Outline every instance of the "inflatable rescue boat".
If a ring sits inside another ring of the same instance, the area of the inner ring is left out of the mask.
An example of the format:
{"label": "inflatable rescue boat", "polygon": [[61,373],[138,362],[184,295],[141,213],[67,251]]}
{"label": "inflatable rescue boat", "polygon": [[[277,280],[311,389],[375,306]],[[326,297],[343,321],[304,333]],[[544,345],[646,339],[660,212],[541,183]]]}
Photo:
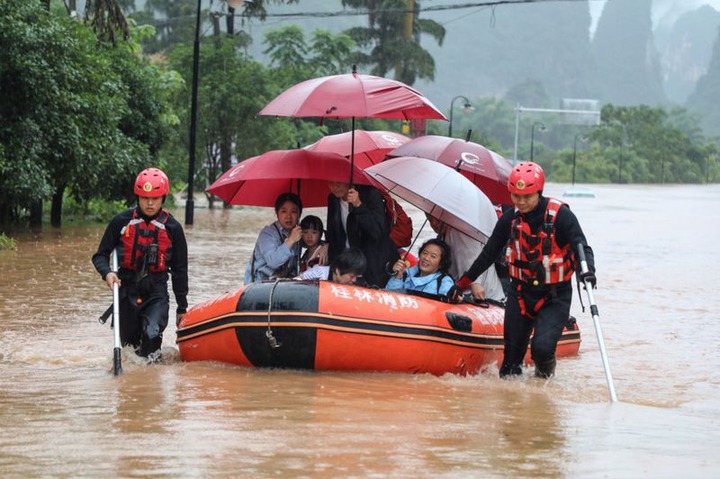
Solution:
{"label": "inflatable rescue boat", "polygon": [[[475,375],[485,367],[501,363],[503,351],[503,307],[495,305],[453,304],[424,296],[339,284],[326,281],[282,281],[254,283],[235,291],[192,307],[183,317],[177,331],[177,344],[183,361],[216,361],[250,367],[353,371],[386,371],[417,373]],[[576,323],[570,319],[557,346],[557,357],[576,356],[582,339]]]}

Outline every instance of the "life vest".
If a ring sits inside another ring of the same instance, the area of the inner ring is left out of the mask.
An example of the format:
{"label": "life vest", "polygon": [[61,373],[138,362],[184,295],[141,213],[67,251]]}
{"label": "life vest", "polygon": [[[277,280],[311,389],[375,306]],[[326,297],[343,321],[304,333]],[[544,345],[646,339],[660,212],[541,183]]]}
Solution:
{"label": "life vest", "polygon": [[544,223],[537,234],[532,234],[529,224],[519,216],[513,219],[510,238],[506,251],[505,258],[510,276],[522,282],[536,286],[542,284],[550,285],[570,281],[574,272],[573,265],[573,255],[569,243],[562,248],[557,245],[555,235],[555,219],[560,208],[565,203],[553,198],[549,198],[546,209]]}
{"label": "life vest", "polygon": [[138,213],[138,208],[134,209],[132,219],[121,231],[121,238],[123,249],[121,265],[123,269],[134,271],[142,271],[154,273],[166,271],[171,248],[171,240],[166,229],[166,224],[170,216],[169,212],[163,209],[155,218],[147,223]]}

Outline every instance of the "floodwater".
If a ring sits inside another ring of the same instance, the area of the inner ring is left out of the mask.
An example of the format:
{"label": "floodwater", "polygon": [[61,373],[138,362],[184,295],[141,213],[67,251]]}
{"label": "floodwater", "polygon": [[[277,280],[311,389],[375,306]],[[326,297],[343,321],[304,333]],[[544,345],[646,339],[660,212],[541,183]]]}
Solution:
{"label": "floodwater", "polygon": [[[124,375],[112,376],[112,331],[96,319],[113,297],[89,262],[105,226],[65,226],[60,232],[47,227],[39,234],[19,235],[17,251],[0,251],[0,476],[5,478],[188,477],[441,477],[445,478],[590,477],[635,478],[716,477],[720,468],[720,273],[716,244],[720,235],[720,186],[628,186],[591,186],[597,198],[568,198],[596,252],[599,282],[595,297],[619,402],[611,403],[592,318],[575,297],[573,308],[583,334],[580,357],[558,361],[557,376],[548,382],[529,377],[503,382],[492,372],[472,377],[364,373],[321,373],[280,370],[251,370],[221,364],[180,362],[175,343],[174,314],[164,339],[164,364],[148,365],[123,350]],[[272,209],[255,208],[230,211],[195,209],[195,224],[186,228],[190,251],[191,305],[240,286],[246,261],[259,228],[272,218]],[[561,195],[568,185],[548,185],[548,195]],[[417,227],[423,215],[413,213]],[[185,211],[174,211],[182,221]]]}

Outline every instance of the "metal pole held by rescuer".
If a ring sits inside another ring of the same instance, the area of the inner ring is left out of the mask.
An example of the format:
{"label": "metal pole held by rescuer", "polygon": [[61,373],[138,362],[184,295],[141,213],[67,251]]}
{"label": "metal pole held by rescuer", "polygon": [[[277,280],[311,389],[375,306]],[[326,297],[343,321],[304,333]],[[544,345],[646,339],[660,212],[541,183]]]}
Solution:
{"label": "metal pole held by rescuer", "polygon": [[[122,372],[122,366],[121,351],[122,347],[120,333],[119,290],[119,286],[116,281],[113,285],[113,329],[114,338],[113,369],[114,376],[119,376]],[[118,258],[117,251],[115,248],[112,253],[112,270],[116,275],[118,272]]]}
{"label": "metal pole held by rescuer", "polygon": [[[598,310],[594,297],[592,284],[586,280],[584,285],[590,307],[603,364],[611,400],[613,402],[617,402],[618,399],[613,382],[608,359],[601,328]],[[581,271],[583,274],[589,271],[588,265],[586,259],[584,248],[582,244],[577,244],[577,250]]]}

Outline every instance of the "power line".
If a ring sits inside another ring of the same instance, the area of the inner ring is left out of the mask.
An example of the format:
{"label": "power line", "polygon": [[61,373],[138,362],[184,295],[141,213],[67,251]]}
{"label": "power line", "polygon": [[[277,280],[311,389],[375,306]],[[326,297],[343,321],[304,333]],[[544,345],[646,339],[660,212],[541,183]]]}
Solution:
{"label": "power line", "polygon": [[[419,8],[419,12],[426,12],[456,10],[472,8],[494,7],[504,5],[534,4],[547,3],[576,3],[603,2],[606,0],[493,0],[495,1],[474,2],[459,4],[428,6]],[[369,10],[364,10],[350,11],[345,10],[336,12],[301,12],[279,13],[266,13],[266,17],[285,18],[320,17],[364,16],[373,13]],[[405,13],[412,12],[404,8],[392,9],[385,10],[385,12],[400,13]],[[234,17],[247,17],[242,13],[235,13]]]}

